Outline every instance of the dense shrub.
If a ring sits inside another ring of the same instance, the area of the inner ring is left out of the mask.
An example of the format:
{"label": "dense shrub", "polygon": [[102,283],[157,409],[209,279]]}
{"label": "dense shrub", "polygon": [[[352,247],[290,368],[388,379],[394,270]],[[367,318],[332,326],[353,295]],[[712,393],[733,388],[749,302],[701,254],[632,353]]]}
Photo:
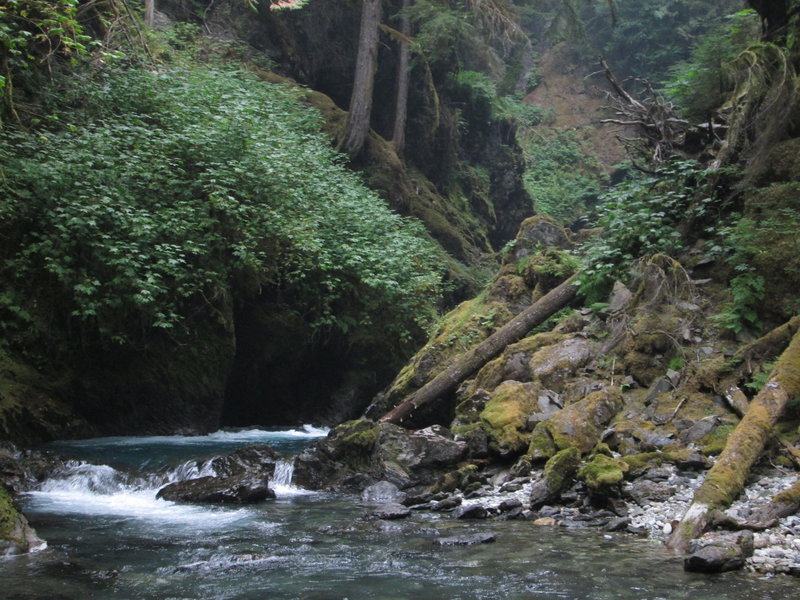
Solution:
{"label": "dense shrub", "polygon": [[382,333],[396,339],[416,332],[430,314],[438,292],[437,253],[418,224],[394,214],[348,170],[320,132],[320,115],[300,102],[295,91],[263,83],[245,72],[207,67],[155,67],[115,66],[72,75],[45,91],[44,118],[35,131],[8,128],[0,133],[0,238],[0,319],[6,339],[49,334],[52,327],[81,332],[103,342],[136,342],[157,327],[178,338],[191,334],[191,321],[200,315],[206,318],[234,293],[245,296],[266,289],[281,298],[316,331],[334,328],[343,331],[370,326],[374,314],[381,314]]}

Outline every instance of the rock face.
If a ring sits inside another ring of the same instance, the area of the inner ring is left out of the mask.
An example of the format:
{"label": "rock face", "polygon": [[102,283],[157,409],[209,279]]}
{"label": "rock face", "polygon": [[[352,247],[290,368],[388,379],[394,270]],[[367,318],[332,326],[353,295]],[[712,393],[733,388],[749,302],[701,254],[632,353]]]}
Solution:
{"label": "rock face", "polygon": [[228,477],[204,477],[172,483],[162,488],[157,494],[157,498],[175,502],[188,503],[245,504],[258,502],[275,497],[275,493],[268,487],[265,479],[248,475],[239,475]]}
{"label": "rock face", "polygon": [[39,538],[24,516],[16,510],[12,502],[11,497],[4,487],[0,486],[0,557],[25,553],[45,548],[47,544]]}
{"label": "rock face", "polygon": [[723,572],[738,569],[744,566],[746,559],[753,555],[754,549],[754,537],[752,531],[745,530],[740,532],[720,534],[716,533],[708,534],[693,542],[689,554],[684,561],[684,570],[709,573]]}

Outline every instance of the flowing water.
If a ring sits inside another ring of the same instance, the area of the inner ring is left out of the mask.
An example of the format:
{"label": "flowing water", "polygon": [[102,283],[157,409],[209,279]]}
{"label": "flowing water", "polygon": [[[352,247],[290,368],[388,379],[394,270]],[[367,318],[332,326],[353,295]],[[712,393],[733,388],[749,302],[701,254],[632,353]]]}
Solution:
{"label": "flowing water", "polygon": [[[352,497],[303,491],[291,485],[291,455],[325,432],[306,427],[302,430],[223,432],[201,437],[108,438],[52,444],[48,447],[75,460],[68,472],[24,497],[22,506],[49,548],[33,555],[0,559],[0,599],[219,600],[450,599],[627,600],[720,599],[776,600],[798,598],[795,578],[765,579],[739,572],[710,577],[683,573],[680,561],[667,554],[659,543],[625,535],[604,536],[596,531],[538,528],[521,521],[458,522],[441,515],[416,513],[404,522],[382,522],[366,518],[369,509]],[[288,457],[280,463],[271,483],[279,498],[255,506],[227,508],[176,504],[154,498],[158,488],[167,482],[204,474],[209,456],[252,443],[268,443]],[[466,547],[437,547],[437,536],[494,532],[496,543]]]}

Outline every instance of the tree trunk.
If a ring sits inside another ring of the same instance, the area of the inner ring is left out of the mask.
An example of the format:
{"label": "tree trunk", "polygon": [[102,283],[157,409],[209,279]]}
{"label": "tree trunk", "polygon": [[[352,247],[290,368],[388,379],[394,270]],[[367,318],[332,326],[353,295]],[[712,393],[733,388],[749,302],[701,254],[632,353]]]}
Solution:
{"label": "tree trunk", "polygon": [[[405,134],[410,76],[410,51],[409,42],[400,39],[400,48],[397,81],[395,117],[392,141],[398,155],[402,155],[405,144]],[[407,11],[411,5],[411,0],[403,0],[401,16],[400,31],[404,36],[409,37],[411,32],[410,18]]]}
{"label": "tree trunk", "polygon": [[374,81],[377,64],[377,58],[381,12],[381,0],[363,0],[356,68],[342,148],[347,153],[353,156],[358,155],[363,148],[370,126],[370,122]]}
{"label": "tree trunk", "polygon": [[153,27],[155,19],[155,0],[144,0],[144,24],[149,27]]}
{"label": "tree trunk", "polygon": [[486,339],[473,349],[457,360],[424,386],[404,399],[400,404],[377,421],[400,424],[418,408],[424,405],[435,401],[453,390],[466,378],[503,351],[508,345],[520,340],[534,327],[540,324],[569,303],[577,295],[577,286],[573,283],[578,276],[574,275],[552,290]]}
{"label": "tree trunk", "polygon": [[793,336],[788,347],[780,357],[767,383],[750,404],[749,410],[728,439],[724,450],[715,464],[708,473],[704,482],[695,493],[692,503],[680,523],[674,530],[667,542],[668,547],[679,552],[684,552],[690,541],[703,533],[710,523],[713,511],[727,508],[741,492],[750,469],[762,451],[768,438],[784,409],[789,398],[800,394],[800,331]]}

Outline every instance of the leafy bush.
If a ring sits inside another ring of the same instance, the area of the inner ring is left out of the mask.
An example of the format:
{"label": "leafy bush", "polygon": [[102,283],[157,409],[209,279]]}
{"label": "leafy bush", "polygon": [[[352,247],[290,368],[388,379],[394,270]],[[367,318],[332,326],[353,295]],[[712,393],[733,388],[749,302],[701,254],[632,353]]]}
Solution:
{"label": "leafy bush", "polygon": [[293,91],[264,83],[243,72],[207,67],[144,68],[117,66],[63,80],[50,89],[43,108],[55,118],[36,132],[8,129],[0,134],[0,170],[4,192],[0,197],[0,321],[6,337],[46,335],[52,326],[70,329],[106,342],[136,342],[155,326],[177,337],[191,335],[192,320],[215,315],[234,292],[245,297],[266,289],[290,305],[314,330],[369,328],[380,313],[385,336],[401,337],[417,332],[431,312],[438,293],[438,255],[418,224],[394,214],[347,169],[320,133],[320,114],[302,105]]}
{"label": "leafy bush", "polygon": [[559,130],[542,130],[534,129],[523,132],[520,136],[520,143],[526,159],[526,169],[523,178],[526,189],[532,197],[538,213],[550,216],[563,224],[568,225],[587,213],[590,206],[598,199],[605,176],[597,160],[584,145],[575,131]]}
{"label": "leafy bush", "polygon": [[678,247],[681,235],[675,228],[686,215],[703,174],[699,164],[689,161],[676,161],[662,168],[654,175],[632,177],[604,193],[600,200],[598,225],[603,228],[603,233],[589,242],[583,250],[586,264],[581,276],[581,291],[588,305],[604,299],[611,285],[620,272],[637,258],[658,253],[670,253]]}

